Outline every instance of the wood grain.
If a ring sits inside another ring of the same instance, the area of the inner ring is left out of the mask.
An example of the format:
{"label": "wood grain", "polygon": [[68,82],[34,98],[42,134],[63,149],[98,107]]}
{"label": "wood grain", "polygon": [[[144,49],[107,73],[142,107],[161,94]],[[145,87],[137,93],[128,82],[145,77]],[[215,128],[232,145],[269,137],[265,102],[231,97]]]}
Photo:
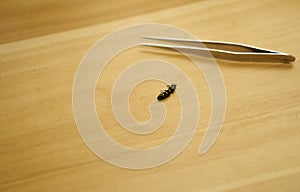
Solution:
{"label": "wood grain", "polygon": [[171,2],[154,0],[133,1],[101,0],[92,0],[86,1],[80,0],[72,1],[68,0],[60,1],[46,0],[41,2],[34,0],[30,0],[25,2],[21,0],[12,0],[8,1],[0,1],[0,43],[10,42],[13,41],[65,31],[90,25],[112,21],[159,10],[177,6],[195,1],[196,0],[187,0],[183,1],[177,0],[172,0]]}
{"label": "wood grain", "polygon": [[[0,77],[0,191],[7,191],[300,191],[300,165],[300,98],[299,77],[300,69],[298,59],[291,65],[244,63],[235,63],[219,60],[218,64],[222,72],[226,89],[227,110],[224,125],[216,142],[206,154],[199,156],[197,150],[204,135],[211,114],[211,102],[209,89],[202,74],[195,73],[193,69],[179,64],[188,62],[185,58],[149,53],[128,52],[115,59],[105,72],[107,77],[112,72],[117,72],[113,66],[118,65],[124,67],[136,59],[144,57],[155,57],[167,60],[182,68],[189,76],[196,88],[201,105],[201,116],[196,135],[183,153],[170,162],[162,166],[150,169],[137,171],[118,168],[105,162],[92,153],[82,140],[77,130],[72,111],[72,87],[75,74],[81,60],[88,49],[100,38],[119,28],[135,24],[153,22],[173,25],[188,31],[200,39],[206,39],[239,42],[293,54],[298,58],[300,54],[300,3],[296,0],[281,1],[277,0],[256,1],[248,0],[244,1],[238,0],[219,1],[213,0],[194,2],[176,1],[159,5],[153,1],[122,3],[111,4],[106,2],[100,8],[93,4],[83,6],[80,0],[69,2],[42,1],[38,3],[34,1],[3,1],[0,6],[2,15],[1,20]],[[122,143],[132,147],[143,148],[159,144],[168,139],[173,132],[172,123],[176,122],[176,115],[167,117],[164,129],[145,139],[124,132],[115,121],[111,112],[110,104],[99,98],[109,98],[109,93],[101,90],[109,90],[113,80],[112,76],[98,80],[108,84],[98,83],[96,91],[97,112],[103,122],[113,128],[107,130],[112,137]],[[146,107],[150,103],[146,94],[148,85],[160,87],[159,84],[148,82],[137,87],[132,94],[142,98],[130,103],[133,116],[143,121],[149,117]],[[177,104],[177,97],[173,96],[167,103],[167,108],[172,103]],[[119,15],[110,15],[110,10],[120,10]],[[23,17],[29,19],[30,27],[21,21]],[[123,9],[129,6],[133,9]]]}

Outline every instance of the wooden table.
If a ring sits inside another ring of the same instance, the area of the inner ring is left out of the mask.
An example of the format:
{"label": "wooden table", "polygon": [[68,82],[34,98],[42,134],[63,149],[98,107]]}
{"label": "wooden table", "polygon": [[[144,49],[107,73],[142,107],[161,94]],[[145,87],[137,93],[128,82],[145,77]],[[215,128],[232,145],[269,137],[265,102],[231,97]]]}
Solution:
{"label": "wooden table", "polygon": [[[239,42],[289,53],[300,56],[300,2],[296,0],[268,0],[264,1],[242,0],[173,1],[165,2],[156,0],[132,1],[61,1],[13,1],[0,1],[0,93],[0,191],[200,191],[300,191],[300,74],[299,60],[290,65],[274,64],[237,63],[218,61],[225,82],[227,107],[224,125],[216,142],[206,154],[198,155],[197,150],[206,130],[211,111],[210,92],[202,74],[193,72],[192,68],[182,67],[195,85],[201,104],[201,116],[197,132],[192,141],[180,155],[168,163],[155,168],[143,170],[129,170],[110,165],[91,152],[80,136],[76,126],[72,110],[72,89],[74,77],[81,60],[89,48],[99,39],[110,33],[123,27],[143,23],[160,23],[174,25],[191,33],[200,39],[204,39]],[[164,127],[153,135],[141,136],[130,134],[120,127],[114,118],[109,101],[113,77],[107,74],[117,72],[114,63],[123,67],[141,58],[152,57],[169,60],[179,67],[181,62],[186,62],[185,58],[166,55],[158,56],[152,53],[133,54],[129,52],[112,61],[112,67],[106,68],[106,76],[99,80],[96,91],[96,99],[97,112],[104,124],[110,127],[107,131],[115,140],[129,147],[144,148],[159,145],[171,136],[174,131],[172,124],[178,123],[174,116],[168,114]],[[150,117],[147,108],[151,99],[148,94],[156,94],[162,85],[151,81],[140,85],[134,91],[130,101],[131,111],[137,120],[146,120]],[[178,104],[176,95],[165,102],[168,107]],[[148,91],[149,86],[156,87]]]}

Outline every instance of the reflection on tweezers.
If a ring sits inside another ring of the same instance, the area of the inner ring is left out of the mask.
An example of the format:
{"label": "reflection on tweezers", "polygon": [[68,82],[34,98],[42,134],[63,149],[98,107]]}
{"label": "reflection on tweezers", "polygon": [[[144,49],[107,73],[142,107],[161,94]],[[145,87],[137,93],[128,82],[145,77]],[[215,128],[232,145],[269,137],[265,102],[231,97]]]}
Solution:
{"label": "reflection on tweezers", "polygon": [[150,40],[165,41],[163,42],[174,43],[172,44],[146,43],[140,43],[140,45],[145,46],[163,48],[174,49],[182,52],[200,55],[207,56],[211,54],[214,58],[235,61],[261,62],[271,62],[290,63],[295,61],[295,56],[282,52],[265,49],[243,44],[238,43],[215,41],[198,40],[190,39],[183,39],[162,37],[146,36],[142,36],[142,38]]}

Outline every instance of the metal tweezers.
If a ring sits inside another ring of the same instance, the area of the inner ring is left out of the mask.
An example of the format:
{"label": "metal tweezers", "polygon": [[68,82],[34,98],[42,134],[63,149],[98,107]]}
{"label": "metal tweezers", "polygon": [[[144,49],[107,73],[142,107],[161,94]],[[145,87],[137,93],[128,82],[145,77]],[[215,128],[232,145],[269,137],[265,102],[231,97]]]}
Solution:
{"label": "metal tweezers", "polygon": [[256,47],[244,44],[228,42],[216,41],[197,40],[191,39],[183,39],[162,37],[146,36],[142,36],[142,38],[150,40],[154,40],[167,42],[172,44],[147,43],[140,43],[140,45],[145,46],[162,48],[173,49],[183,52],[206,56],[208,56],[207,52],[211,53],[209,55],[214,57],[214,58],[226,60],[237,61],[260,62],[271,62],[290,63],[296,60],[293,55],[277,51],[270,50]]}

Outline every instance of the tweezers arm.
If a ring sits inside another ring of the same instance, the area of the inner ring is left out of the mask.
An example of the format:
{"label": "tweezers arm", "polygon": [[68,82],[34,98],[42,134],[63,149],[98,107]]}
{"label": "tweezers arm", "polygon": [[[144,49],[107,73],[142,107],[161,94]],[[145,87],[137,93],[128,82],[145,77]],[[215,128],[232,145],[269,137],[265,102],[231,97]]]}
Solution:
{"label": "tweezers arm", "polygon": [[196,54],[204,56],[209,57],[213,56],[215,58],[227,60],[238,61],[263,62],[272,62],[289,63],[295,61],[295,56],[285,53],[266,49],[248,45],[239,43],[226,42],[218,41],[196,40],[192,39],[184,39],[172,38],[160,37],[142,36],[142,38],[152,40],[162,41],[172,43],[174,43],[170,45],[153,43],[141,43],[141,45],[153,47],[165,48],[174,49],[182,52]]}
{"label": "tweezers arm", "polygon": [[[212,55],[214,57],[220,59],[236,61],[255,62],[268,62],[285,63],[289,63],[294,61],[295,59],[296,58],[292,55],[287,54],[278,52],[279,53],[262,53],[238,52],[234,52],[219,50],[212,49],[208,49],[208,50]],[[200,51],[195,51],[199,54],[204,51]]]}
{"label": "tweezers arm", "polygon": [[[249,52],[243,51],[237,52],[217,49],[207,48],[202,46],[202,47],[189,46],[169,45],[150,43],[142,43],[139,45],[145,46],[163,48],[169,49],[173,49],[184,53],[197,55],[201,55],[207,57],[212,57],[219,59],[229,60],[234,61],[257,62],[268,62],[285,63],[289,63],[295,61],[295,56],[284,53],[266,50],[260,51],[261,52],[255,51]],[[255,48],[254,48],[252,49],[259,50]],[[211,47],[213,46],[209,46],[207,47]]]}

